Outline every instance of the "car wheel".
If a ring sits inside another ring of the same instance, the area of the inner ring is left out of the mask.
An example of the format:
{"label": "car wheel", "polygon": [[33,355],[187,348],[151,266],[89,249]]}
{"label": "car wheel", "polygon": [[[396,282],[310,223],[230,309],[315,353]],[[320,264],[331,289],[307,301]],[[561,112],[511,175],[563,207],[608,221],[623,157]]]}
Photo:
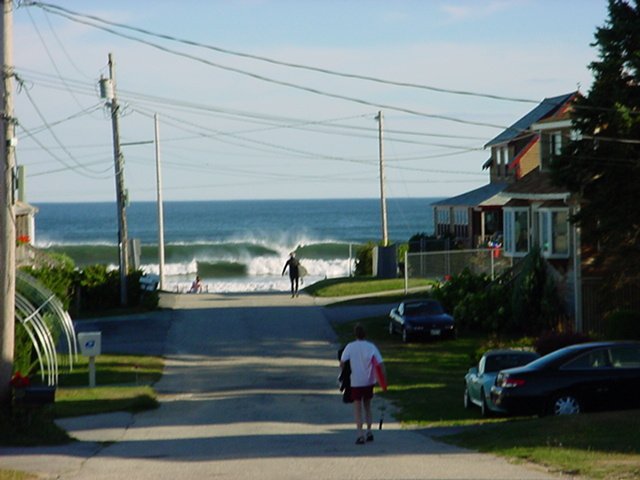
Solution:
{"label": "car wheel", "polygon": [[484,390],[481,390],[481,396],[482,400],[481,405],[481,414],[483,417],[487,417],[491,416],[491,411],[487,403],[485,394]]}
{"label": "car wheel", "polygon": [[464,394],[463,404],[465,409],[470,409],[472,405],[472,403],[469,394],[468,389],[465,385]]}
{"label": "car wheel", "polygon": [[402,339],[403,343],[409,343],[410,340],[410,336],[406,328],[403,328],[402,331]]}
{"label": "car wheel", "polygon": [[581,409],[579,401],[573,396],[569,394],[562,394],[554,397],[551,403],[551,413],[554,415],[569,415],[576,414],[580,413]]}
{"label": "car wheel", "polygon": [[391,322],[390,320],[388,330],[389,328],[389,334],[392,335],[395,333],[395,332],[392,320]]}

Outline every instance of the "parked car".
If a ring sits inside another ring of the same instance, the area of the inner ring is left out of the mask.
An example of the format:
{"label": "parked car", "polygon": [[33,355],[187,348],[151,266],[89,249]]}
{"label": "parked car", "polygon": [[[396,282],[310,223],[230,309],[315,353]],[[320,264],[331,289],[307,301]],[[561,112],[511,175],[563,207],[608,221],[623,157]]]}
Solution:
{"label": "parked car", "polygon": [[475,405],[480,407],[483,416],[489,416],[492,412],[501,413],[504,411],[495,405],[491,398],[491,389],[494,384],[499,371],[502,370],[525,365],[541,357],[536,353],[532,351],[506,349],[499,350],[490,350],[484,353],[477,366],[470,368],[464,379],[464,407],[468,409]]}
{"label": "parked car", "polygon": [[402,339],[405,343],[416,337],[437,338],[451,338],[455,336],[455,323],[453,317],[447,314],[440,303],[436,300],[430,299],[419,299],[402,302],[395,308],[390,311],[389,332],[391,334],[398,332],[402,335]]}
{"label": "parked car", "polygon": [[596,342],[574,345],[557,350],[525,366],[506,370],[500,372],[491,391],[491,398],[497,407],[514,414],[576,414],[584,411],[609,410],[640,407],[640,342]]}

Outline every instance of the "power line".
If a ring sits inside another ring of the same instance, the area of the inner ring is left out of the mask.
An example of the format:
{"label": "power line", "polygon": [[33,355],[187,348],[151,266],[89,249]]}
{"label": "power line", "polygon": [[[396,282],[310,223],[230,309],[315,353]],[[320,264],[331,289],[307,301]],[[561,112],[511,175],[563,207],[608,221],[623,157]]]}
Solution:
{"label": "power line", "polygon": [[[55,141],[62,149],[69,158],[71,160],[79,167],[88,171],[88,174],[83,173],[76,168],[68,164],[58,157],[52,154],[52,152],[48,151],[54,158],[67,167],[74,170],[80,174],[92,178],[97,178],[93,176],[98,172],[92,172],[74,157],[71,153],[64,145],[50,126],[34,100],[30,94],[29,89],[25,88],[23,90],[27,96],[35,111],[45,126],[47,130]],[[34,134],[24,128],[24,126],[20,125],[28,134],[32,140],[39,144],[42,147],[46,149],[41,143],[36,140]],[[14,74],[14,76],[19,83],[20,81],[18,76]]]}
{"label": "power line", "polygon": [[148,36],[214,51],[220,53],[256,60],[280,66],[311,71],[324,74],[346,78],[368,81],[387,85],[425,90],[456,95],[470,96],[505,101],[537,104],[536,100],[503,96],[485,93],[449,89],[414,83],[396,81],[365,75],[342,72],[334,70],[284,61],[262,56],[237,51],[174,36],[155,32],[142,28],[107,20],[97,16],[81,13],[55,5],[42,2],[30,1],[25,1],[24,6],[36,6],[50,13],[59,15],[74,21],[70,16],[88,19]]}
{"label": "power line", "polygon": [[[120,37],[141,43],[164,52],[192,60],[208,66],[228,71],[266,82],[299,90],[318,95],[368,106],[380,109],[397,111],[413,115],[464,124],[501,129],[513,130],[513,127],[473,121],[440,114],[432,114],[412,109],[368,101],[363,99],[343,95],[272,78],[237,68],[227,66],[193,55],[168,48],[155,43],[108,28],[61,12],[51,11],[71,21],[94,27]],[[37,2],[29,3],[42,8],[43,4]],[[86,15],[82,18],[91,18]]]}

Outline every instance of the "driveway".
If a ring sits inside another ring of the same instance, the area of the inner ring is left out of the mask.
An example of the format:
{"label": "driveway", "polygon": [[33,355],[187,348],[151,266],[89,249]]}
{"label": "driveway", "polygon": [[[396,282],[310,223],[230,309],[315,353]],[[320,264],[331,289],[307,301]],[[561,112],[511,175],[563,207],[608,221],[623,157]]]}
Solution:
{"label": "driveway", "polygon": [[[154,339],[150,342],[156,349],[158,331],[166,332],[164,347],[167,368],[157,386],[162,406],[157,410],[131,415],[123,413],[67,420],[61,423],[80,441],[56,448],[0,448],[0,468],[39,472],[47,478],[70,479],[259,479],[403,479],[554,479],[561,478],[531,467],[511,464],[505,460],[443,444],[433,438],[404,428],[390,419],[390,407],[379,398],[374,399],[375,421],[386,412],[384,429],[375,431],[375,441],[362,446],[354,444],[355,436],[351,406],[343,404],[336,386],[338,347],[322,306],[307,296],[292,299],[286,295],[167,295],[162,302],[172,310],[130,319],[132,325],[141,320],[145,327],[137,332],[142,347],[145,335]],[[124,340],[131,342],[131,328],[111,328],[117,332],[126,332]],[[105,346],[118,343],[115,339],[103,332]],[[331,309],[333,317],[344,318],[339,312]]]}

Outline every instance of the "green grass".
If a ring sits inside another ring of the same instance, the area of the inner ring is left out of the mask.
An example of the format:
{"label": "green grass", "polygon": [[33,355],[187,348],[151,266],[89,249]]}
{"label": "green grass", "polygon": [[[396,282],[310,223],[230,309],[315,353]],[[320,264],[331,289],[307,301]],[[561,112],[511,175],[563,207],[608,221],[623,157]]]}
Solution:
{"label": "green grass", "polygon": [[619,478],[640,478],[640,412],[636,410],[629,411],[594,413],[574,416],[521,419],[496,425],[489,425],[443,438],[447,441],[469,448],[508,457],[532,461],[562,472],[596,479]]}
{"label": "green grass", "polygon": [[148,356],[120,355],[101,355],[96,358],[96,388],[88,388],[89,379],[88,366],[88,358],[80,357],[72,372],[67,372],[60,376],[54,409],[56,417],[78,416],[118,411],[136,412],[157,407],[156,395],[151,385],[161,378],[163,366],[163,361],[160,357]]}
{"label": "green grass", "polygon": [[[348,278],[329,279],[318,282],[305,288],[305,292],[318,297],[336,297],[373,294],[384,292],[391,292],[404,289],[404,279],[379,279],[368,277],[354,277]],[[409,288],[427,287],[433,284],[431,280],[417,279],[411,279],[409,283]]]}
{"label": "green grass", "polygon": [[37,480],[38,478],[37,476],[23,472],[8,470],[0,470],[0,480]]}
{"label": "green grass", "polygon": [[69,442],[71,438],[54,424],[54,418],[97,414],[118,411],[136,412],[158,407],[156,394],[151,385],[162,376],[163,361],[160,357],[121,355],[101,355],[96,358],[96,388],[89,388],[88,359],[80,356],[72,371],[68,372],[66,360],[61,359],[61,372],[53,406],[48,406],[33,412],[25,412],[18,410],[15,415],[10,416],[5,412],[0,415],[0,445],[49,445]]}
{"label": "green grass", "polygon": [[[488,419],[481,418],[479,409],[464,410],[462,400],[463,378],[476,352],[488,339],[479,337],[431,342],[402,344],[398,335],[390,336],[387,330],[388,320],[385,316],[360,320],[367,330],[367,337],[379,347],[384,358],[390,387],[386,393],[378,392],[395,405],[398,420],[410,425],[425,426],[468,426],[461,433],[441,438],[449,443],[518,460],[533,462],[555,471],[596,479],[615,479],[640,478],[640,410],[612,412],[565,417],[521,418],[496,417]],[[342,344],[352,340],[353,322],[333,325]]]}

